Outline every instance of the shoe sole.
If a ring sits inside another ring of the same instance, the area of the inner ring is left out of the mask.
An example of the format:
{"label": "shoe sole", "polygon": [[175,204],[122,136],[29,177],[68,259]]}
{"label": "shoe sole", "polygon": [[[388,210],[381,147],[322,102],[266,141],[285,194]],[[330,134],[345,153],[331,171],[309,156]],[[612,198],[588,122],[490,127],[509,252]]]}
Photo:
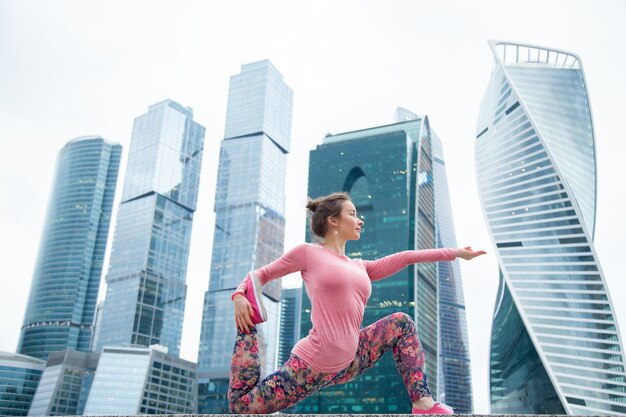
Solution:
{"label": "shoe sole", "polygon": [[251,280],[254,294],[261,317],[263,321],[267,321],[268,318],[266,310],[264,306],[262,296],[263,298],[260,282],[256,276],[253,271],[250,271]]}

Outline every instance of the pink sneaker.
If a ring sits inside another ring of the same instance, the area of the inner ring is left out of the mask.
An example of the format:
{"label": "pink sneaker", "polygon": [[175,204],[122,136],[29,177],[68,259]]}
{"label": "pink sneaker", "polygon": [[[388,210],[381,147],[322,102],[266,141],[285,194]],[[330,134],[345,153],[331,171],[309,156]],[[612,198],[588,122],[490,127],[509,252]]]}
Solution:
{"label": "pink sneaker", "polygon": [[444,414],[454,414],[454,410],[450,407],[442,403],[436,402],[434,406],[430,409],[426,410],[419,409],[414,407],[412,409],[412,414],[435,414],[439,415]]}
{"label": "pink sneaker", "polygon": [[252,270],[246,277],[247,283],[245,296],[252,306],[253,312],[251,319],[254,324],[258,324],[267,321],[268,318],[266,310],[263,304],[263,298],[261,289],[262,285],[258,278],[256,276]]}

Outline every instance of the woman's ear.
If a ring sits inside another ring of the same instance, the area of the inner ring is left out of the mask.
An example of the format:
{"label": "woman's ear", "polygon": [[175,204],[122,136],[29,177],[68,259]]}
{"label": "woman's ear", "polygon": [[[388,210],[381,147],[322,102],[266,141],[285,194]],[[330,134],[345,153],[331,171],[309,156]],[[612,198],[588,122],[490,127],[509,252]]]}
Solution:
{"label": "woman's ear", "polygon": [[336,227],[338,223],[335,217],[329,216],[327,219],[329,225]]}

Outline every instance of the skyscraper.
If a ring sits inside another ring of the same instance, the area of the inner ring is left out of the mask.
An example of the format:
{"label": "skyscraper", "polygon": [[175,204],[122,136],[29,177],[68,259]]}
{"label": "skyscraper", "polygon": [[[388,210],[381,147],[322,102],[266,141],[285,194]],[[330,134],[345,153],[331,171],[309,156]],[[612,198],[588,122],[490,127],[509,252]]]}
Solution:
{"label": "skyscraper", "polygon": [[[449,262],[438,262],[438,314],[439,320],[438,393],[445,393],[445,403],[453,407],[456,413],[463,414],[473,414],[471,368],[464,296],[460,264],[460,259]],[[437,239],[437,247],[457,247],[456,237],[449,192],[442,144],[436,133],[432,130],[433,170],[435,196]]]}
{"label": "skyscraper", "polygon": [[[337,191],[349,192],[361,218],[365,221],[360,240],[348,243],[346,254],[351,257],[374,259],[403,250],[414,249],[429,249],[437,246],[432,139],[428,118],[406,117],[408,112],[398,112],[404,122],[334,135],[327,135],[323,143],[310,153],[309,180],[308,195],[314,198]],[[371,296],[365,311],[363,327],[394,312],[404,312],[414,318],[425,353],[429,386],[436,397],[438,370],[437,362],[438,334],[437,296],[438,279],[436,263],[413,264],[385,280],[374,282]],[[324,389],[299,404],[296,409],[301,413],[397,413],[410,412],[411,404],[407,391],[393,361],[392,355],[386,355],[366,375],[342,385]],[[307,296],[303,294],[301,336],[305,336],[310,329],[309,319],[311,304]]]}
{"label": "skyscraper", "polygon": [[[464,297],[459,259],[452,262],[441,262],[437,263],[438,273],[438,314],[439,320],[438,333],[438,393],[445,394],[445,402],[454,408],[455,412],[462,414],[469,414],[473,413],[472,398],[471,369]],[[457,247],[456,237],[451,205],[442,143],[435,131],[431,129],[434,191],[435,195],[435,207],[437,247]],[[417,115],[406,109],[397,107],[394,120],[398,122],[419,119]]]}
{"label": "skyscraper", "polygon": [[186,273],[193,216],[196,206],[205,128],[193,121],[192,111],[169,99],[151,106],[147,113],[135,119],[122,199],[118,212],[116,229],[107,277],[107,292],[103,307],[96,348],[99,352],[103,346],[130,345],[148,346],[155,344],[166,346],[173,355],[179,355],[186,293]]}
{"label": "skyscraper", "polygon": [[[216,219],[212,255],[211,273],[208,290],[205,295],[198,361],[199,413],[218,413],[229,412],[226,398],[232,352],[236,334],[233,305],[229,296],[249,271],[269,263],[282,255],[284,247],[284,227],[286,159],[290,146],[292,103],[293,92],[285,83],[281,75],[269,60],[242,65],[240,73],[231,77],[224,139],[221,145],[215,204]],[[269,320],[258,327],[258,332],[263,375],[274,371],[276,367],[279,307],[281,280],[277,280],[263,287]]]}
{"label": "skyscraper", "polygon": [[59,152],[55,174],[29,298],[17,350],[20,353],[45,360],[51,352],[66,349],[88,351],[92,337],[94,317],[109,228],[122,147],[95,136],[86,136],[71,140]]}
{"label": "skyscraper", "polygon": [[586,83],[580,58],[569,52],[529,45],[490,41],[489,45],[495,57],[495,64],[479,114],[476,139],[476,172],[483,211],[500,267],[500,283],[493,321],[490,361],[491,406],[494,413],[565,414],[626,414],[626,401],[623,347],[611,299],[593,243],[596,211],[596,163],[593,125]]}

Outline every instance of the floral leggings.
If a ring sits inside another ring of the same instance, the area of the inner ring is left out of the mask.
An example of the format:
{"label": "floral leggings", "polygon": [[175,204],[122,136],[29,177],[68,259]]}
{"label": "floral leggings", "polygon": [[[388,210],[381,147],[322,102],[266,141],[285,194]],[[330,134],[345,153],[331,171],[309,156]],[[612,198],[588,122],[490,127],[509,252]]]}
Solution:
{"label": "floral leggings", "polygon": [[293,354],[282,367],[259,383],[260,371],[260,360],[256,330],[252,329],[248,334],[238,331],[232,358],[228,399],[231,412],[235,413],[262,414],[269,414],[293,405],[324,387],[347,383],[360,375],[375,364],[386,351],[392,349],[396,366],[403,379],[412,403],[422,397],[431,395],[423,369],[424,365],[424,353],[418,338],[414,322],[410,316],[404,313],[394,313],[360,330],[356,357],[345,369],[332,373],[323,373],[315,370],[301,358]]}

